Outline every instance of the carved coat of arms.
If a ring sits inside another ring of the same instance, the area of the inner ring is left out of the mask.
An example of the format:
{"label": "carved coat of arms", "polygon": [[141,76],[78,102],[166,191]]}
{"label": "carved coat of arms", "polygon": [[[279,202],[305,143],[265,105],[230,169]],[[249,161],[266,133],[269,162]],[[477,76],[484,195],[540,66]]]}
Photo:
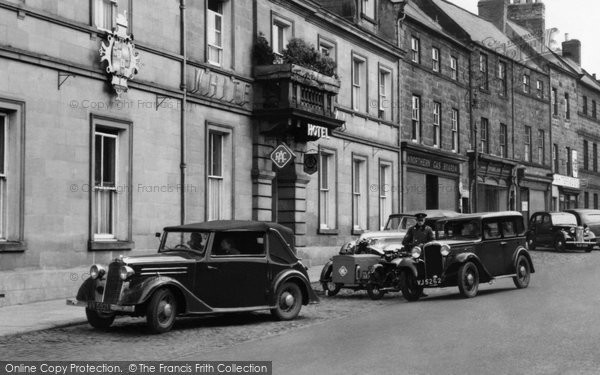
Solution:
{"label": "carved coat of arms", "polygon": [[117,95],[117,100],[121,100],[121,95],[128,90],[127,82],[132,79],[137,73],[139,68],[140,58],[138,53],[132,41],[132,36],[127,33],[128,23],[125,15],[117,14],[117,26],[108,36],[108,44],[102,43],[100,50],[101,62],[106,60],[108,64],[106,71],[112,75],[111,83],[113,86]]}

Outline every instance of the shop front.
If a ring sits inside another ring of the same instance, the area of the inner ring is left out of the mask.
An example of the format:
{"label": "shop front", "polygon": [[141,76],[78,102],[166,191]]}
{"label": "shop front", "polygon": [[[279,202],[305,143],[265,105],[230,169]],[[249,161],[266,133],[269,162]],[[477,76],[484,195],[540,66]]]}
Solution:
{"label": "shop front", "polygon": [[403,211],[408,211],[430,209],[438,209],[458,211],[460,206],[460,193],[459,186],[461,166],[467,159],[453,153],[446,152],[406,142],[402,142],[403,175],[402,182]]}
{"label": "shop front", "polygon": [[561,211],[568,209],[578,208],[578,200],[581,193],[581,182],[579,178],[555,174],[553,175],[552,194],[552,211]]}
{"label": "shop front", "polygon": [[526,220],[531,217],[532,214],[539,211],[546,211],[550,209],[550,197],[552,189],[552,185],[553,179],[545,175],[540,175],[529,173],[529,170],[524,170],[523,176],[519,176],[519,182],[520,190],[519,199],[520,203],[518,209],[523,215]]}
{"label": "shop front", "polygon": [[505,159],[483,154],[479,154],[477,160],[474,153],[470,153],[471,185],[471,189],[474,193],[473,208],[473,212],[491,212],[507,210],[516,210],[516,202],[519,191],[518,180],[518,174],[519,168],[517,163]]}

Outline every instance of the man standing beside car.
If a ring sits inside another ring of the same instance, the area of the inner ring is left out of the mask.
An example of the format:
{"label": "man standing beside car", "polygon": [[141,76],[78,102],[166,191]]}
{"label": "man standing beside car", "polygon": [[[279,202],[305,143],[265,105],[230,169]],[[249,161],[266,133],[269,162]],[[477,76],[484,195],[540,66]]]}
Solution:
{"label": "man standing beside car", "polygon": [[421,245],[434,240],[434,236],[432,228],[425,224],[425,217],[428,216],[424,213],[416,213],[415,217],[417,221],[415,225],[409,228],[402,242],[403,245],[408,248],[411,248],[416,245]]}

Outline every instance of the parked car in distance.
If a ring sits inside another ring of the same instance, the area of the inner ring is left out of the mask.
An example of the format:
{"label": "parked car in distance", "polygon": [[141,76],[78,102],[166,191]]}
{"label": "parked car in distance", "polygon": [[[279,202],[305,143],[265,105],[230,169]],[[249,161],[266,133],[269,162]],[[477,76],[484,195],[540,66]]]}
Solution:
{"label": "parked car in distance", "polygon": [[517,288],[526,288],[530,281],[530,274],[535,271],[530,255],[525,246],[523,215],[517,212],[503,212],[468,214],[445,220],[437,240],[427,243],[423,247],[415,246],[410,253],[390,260],[384,260],[372,268],[370,282],[375,285],[370,287],[384,292],[388,289],[400,289],[407,300],[416,301],[421,297],[424,288],[457,286],[463,296],[469,298],[477,295],[480,283],[491,282],[499,278],[512,277],[514,283]]}
{"label": "parked car in distance", "polygon": [[[402,246],[402,241],[408,229],[416,223],[415,212],[395,214],[390,215],[384,230],[363,233],[358,240],[347,243],[342,246],[338,255],[334,256],[325,265],[322,270],[320,280],[322,286],[327,295],[334,296],[343,288],[354,290],[366,290],[372,298],[377,299],[382,297],[376,289],[367,289],[369,278],[369,270],[387,253],[398,251]],[[458,216],[458,212],[441,210],[418,211],[427,213],[426,224],[434,229],[439,220]]]}
{"label": "parked car in distance", "polygon": [[67,300],[67,304],[85,306],[88,321],[93,327],[102,329],[110,326],[117,315],[146,316],[148,326],[152,332],[161,333],[170,330],[177,315],[209,314],[263,310],[269,310],[278,320],[290,320],[297,317],[303,304],[318,302],[318,298],[311,288],[306,268],[297,257],[293,242],[293,232],[280,224],[251,221],[239,221],[227,220],[166,227],[161,237],[158,254],[141,256],[122,256],[106,266],[98,264],[91,266],[90,276],[79,289],[76,298]]}
{"label": "parked car in distance", "polygon": [[529,229],[526,234],[528,249],[533,250],[539,246],[549,246],[560,252],[568,250],[583,250],[589,253],[596,245],[596,238],[593,232],[587,227],[579,225],[576,217],[573,213],[565,212],[535,212],[531,217],[529,224]]}
{"label": "parked car in distance", "polygon": [[[569,209],[564,211],[575,215],[577,222],[579,226],[587,227],[595,235],[597,244],[600,240],[600,210],[594,209]],[[600,246],[597,247],[600,248]]]}

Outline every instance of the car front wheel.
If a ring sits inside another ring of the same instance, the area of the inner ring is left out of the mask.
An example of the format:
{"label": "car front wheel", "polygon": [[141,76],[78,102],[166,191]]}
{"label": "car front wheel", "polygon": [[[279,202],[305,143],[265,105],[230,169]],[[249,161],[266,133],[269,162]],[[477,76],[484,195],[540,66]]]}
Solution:
{"label": "car front wheel", "polygon": [[115,318],[114,314],[103,313],[93,310],[86,308],[86,316],[89,324],[93,327],[97,329],[101,329],[103,330],[109,328],[112,324]]}
{"label": "car front wheel", "polygon": [[472,298],[476,296],[478,292],[479,280],[479,273],[477,268],[475,264],[471,262],[467,262],[461,266],[458,273],[458,285],[460,293],[466,298]]}
{"label": "car front wheel", "polygon": [[412,272],[402,272],[401,290],[402,294],[406,300],[411,302],[416,301],[420,298],[423,292],[423,287],[418,285],[417,279]]}
{"label": "car front wheel", "polygon": [[302,302],[302,294],[298,284],[291,282],[284,282],[278,289],[275,302],[277,306],[271,310],[272,315],[279,320],[291,320],[296,318],[301,310]]}
{"label": "car front wheel", "polygon": [[366,287],[368,296],[373,300],[378,300],[382,298],[385,294],[385,292],[381,290],[379,285],[377,284],[372,283],[368,283]]}
{"label": "car front wheel", "polygon": [[160,289],[154,293],[148,305],[146,313],[148,328],[154,333],[163,333],[169,331],[174,324],[177,313],[177,300],[173,293],[168,289]]}
{"label": "car front wheel", "polygon": [[564,238],[560,235],[555,237],[553,245],[556,251],[563,252],[565,251],[565,242]]}
{"label": "car front wheel", "polygon": [[525,256],[521,255],[517,260],[516,271],[516,276],[513,277],[513,281],[516,287],[519,289],[527,288],[529,284],[530,280],[530,265],[528,261]]}

